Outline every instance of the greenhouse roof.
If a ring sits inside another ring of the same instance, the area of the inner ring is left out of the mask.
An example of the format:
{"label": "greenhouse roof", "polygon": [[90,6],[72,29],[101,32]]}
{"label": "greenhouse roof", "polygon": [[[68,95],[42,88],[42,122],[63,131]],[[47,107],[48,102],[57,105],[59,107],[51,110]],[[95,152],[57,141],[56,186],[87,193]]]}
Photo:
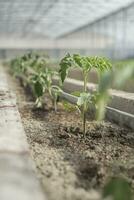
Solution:
{"label": "greenhouse roof", "polygon": [[59,37],[74,30],[87,24],[92,23],[101,18],[122,8],[127,6],[134,1],[134,0],[24,0],[26,1],[18,0],[0,0],[0,36],[6,35],[8,37],[16,36],[21,38],[26,37],[48,38],[46,37],[54,38]]}

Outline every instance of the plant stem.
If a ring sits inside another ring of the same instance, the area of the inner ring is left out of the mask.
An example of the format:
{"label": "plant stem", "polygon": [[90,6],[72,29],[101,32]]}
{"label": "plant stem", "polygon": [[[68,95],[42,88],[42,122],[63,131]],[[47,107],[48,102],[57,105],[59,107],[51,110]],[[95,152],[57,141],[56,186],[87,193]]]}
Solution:
{"label": "plant stem", "polygon": [[54,98],[54,107],[56,113],[57,111],[57,98]]}
{"label": "plant stem", "polygon": [[87,72],[83,72],[84,76],[84,86],[83,91],[86,92],[87,92],[87,79],[88,75]]}
{"label": "plant stem", "polygon": [[86,131],[86,114],[83,108],[83,131],[84,137],[85,139]]}
{"label": "plant stem", "polygon": [[[86,131],[86,101],[83,106],[82,112],[83,124],[83,131],[84,137],[85,139]],[[87,90],[87,86],[86,88],[87,84],[87,74],[84,70],[83,74],[84,76],[84,86],[83,91],[86,92]]]}

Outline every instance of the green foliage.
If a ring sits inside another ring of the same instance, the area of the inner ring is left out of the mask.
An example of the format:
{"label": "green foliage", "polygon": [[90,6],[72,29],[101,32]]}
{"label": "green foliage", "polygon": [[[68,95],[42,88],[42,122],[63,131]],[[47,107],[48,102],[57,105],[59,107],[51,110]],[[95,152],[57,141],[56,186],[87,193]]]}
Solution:
{"label": "green foliage", "polygon": [[60,69],[59,71],[62,83],[63,83],[68,73],[68,70],[72,67],[80,67],[78,68],[82,69],[83,73],[86,74],[93,68],[95,68],[98,72],[102,72],[106,70],[108,70],[112,68],[112,66],[109,60],[103,57],[93,56],[95,57],[82,56],[78,54],[75,54],[71,56],[72,55],[68,54],[61,60],[60,65]]}
{"label": "green foliage", "polygon": [[132,195],[130,187],[128,183],[125,179],[121,178],[112,178],[114,179],[110,180],[108,184],[107,183],[103,190],[103,198],[112,197],[109,199],[114,200],[132,200]]}
{"label": "green foliage", "polygon": [[102,75],[101,73],[101,77],[100,77],[97,91],[96,100],[96,119],[100,121],[101,120],[104,118],[105,114],[106,106],[108,102],[109,98],[109,89],[112,85],[113,79],[113,75],[112,71],[105,71]]}
{"label": "green foliage", "polygon": [[81,56],[78,54],[74,54],[72,57],[74,61],[74,65],[77,67],[80,67],[83,71],[87,71],[88,72],[92,67],[92,66],[89,59],[87,58],[89,57]]}
{"label": "green foliage", "polygon": [[128,80],[130,79],[134,79],[134,64],[130,64],[130,65],[123,66],[122,68],[117,68],[115,71],[114,81],[114,85],[119,88]]}
{"label": "green foliage", "polygon": [[[62,83],[64,83],[66,77],[68,73],[68,70],[72,67],[76,67],[81,69],[83,74],[84,85],[83,86],[83,90],[78,99],[77,105],[80,107],[81,107],[81,113],[83,121],[83,131],[85,136],[86,130],[86,113],[88,109],[90,104],[95,104],[93,96],[87,92],[87,85],[88,73],[89,73],[91,69],[96,69],[98,73],[99,79],[105,71],[111,70],[112,66],[109,60],[105,58],[96,56],[90,56],[92,57],[86,56],[82,56],[78,54],[73,54],[72,56],[69,54],[68,54],[61,60],[60,65],[60,69],[59,71]],[[104,99],[104,94],[102,91],[106,81],[100,82],[101,84],[99,89],[100,91],[100,95],[97,95],[101,97],[101,95],[102,95]],[[99,94],[99,91],[98,92]],[[102,111],[101,112],[102,114]]]}
{"label": "green foliage", "polygon": [[[113,85],[119,88],[128,80],[131,78],[134,79],[134,65],[132,64],[127,65],[127,66],[117,67],[113,70],[111,70],[112,66],[108,59],[102,57],[96,56],[82,56],[78,54],[74,54],[72,55],[68,54],[60,61],[60,68],[59,72],[62,84],[64,83],[66,76],[67,78],[68,70],[72,67],[81,68],[83,75],[83,89],[82,93],[75,94],[73,95],[78,96],[78,100],[77,104],[80,109],[81,114],[83,121],[83,131],[85,135],[86,129],[86,113],[92,103],[96,108],[96,116],[97,120],[102,120],[105,115],[105,109],[107,104],[109,100],[109,88]],[[44,92],[48,92],[51,98],[56,111],[58,109],[56,104],[61,91],[58,87],[52,85],[52,78],[56,73],[55,71],[51,70],[47,67],[48,59],[47,57],[38,55],[37,53],[28,53],[23,56],[12,60],[11,63],[11,67],[15,76],[21,76],[25,82],[24,86],[28,84],[32,87],[34,96],[36,97],[36,102],[42,106]],[[91,69],[95,69],[98,73],[99,81],[97,91],[92,94],[88,93],[87,90],[88,73],[89,73]]]}
{"label": "green foliage", "polygon": [[127,81],[131,79],[134,79],[134,65],[128,65],[126,66],[118,67],[113,70],[115,71],[112,71],[104,72],[101,76],[99,80],[98,90],[98,94],[96,104],[97,112],[96,116],[97,120],[102,120],[104,118],[105,114],[106,106],[109,100],[109,88],[111,88],[113,84],[114,86],[115,87],[120,89],[123,84]]}
{"label": "green foliage", "polygon": [[80,93],[80,96],[78,98],[77,105],[80,107],[84,106],[85,111],[87,111],[89,107],[90,103],[92,103],[91,99],[92,97],[90,93],[82,92],[84,93]]}
{"label": "green foliage", "polygon": [[89,57],[88,59],[91,65],[91,67],[92,65],[94,69],[95,68],[98,72],[102,72],[112,69],[112,64],[111,63],[107,58],[103,57],[96,56],[94,57]]}
{"label": "green foliage", "polygon": [[[46,57],[38,55],[37,53],[28,53],[20,57],[19,57],[11,61],[11,67],[15,76],[21,76],[26,82],[26,84],[30,85],[31,88],[36,99],[35,104],[38,107],[43,107],[43,103],[44,93],[47,92],[50,94],[51,98],[53,98],[52,91],[52,78],[53,76],[56,72],[52,70],[47,67],[47,62],[48,62]],[[55,96],[54,98],[56,98]]]}
{"label": "green foliage", "polygon": [[[78,106],[73,105],[65,100],[62,100],[63,105],[65,110],[69,112],[72,112],[77,110],[78,109],[79,110]],[[70,94],[73,95],[77,97],[80,97],[81,92],[79,91],[75,91]]]}
{"label": "green foliage", "polygon": [[79,97],[81,93],[80,91],[75,91],[71,93],[73,95],[77,97]]}
{"label": "green foliage", "polygon": [[89,57],[85,56],[81,56],[77,54],[74,54],[73,57],[74,62],[75,66],[76,66],[80,67],[83,71],[88,72],[92,69],[94,68],[95,69],[99,72],[104,72],[102,71],[109,70],[111,67],[112,69],[112,66],[108,59],[104,58],[105,57],[93,56]]}
{"label": "green foliage", "polygon": [[61,79],[62,83],[63,83],[67,75],[68,69],[69,68],[72,66],[72,59],[70,54],[68,54],[61,60],[60,64],[60,68],[59,72]]}
{"label": "green foliage", "polygon": [[101,76],[101,77],[99,81],[98,87],[98,91],[101,95],[105,95],[105,92],[108,90],[106,89],[110,89],[108,88],[112,85],[113,79],[113,75],[112,71],[105,71]]}
{"label": "green foliage", "polygon": [[11,63],[11,67],[14,75],[17,76],[21,75],[21,74],[26,72],[26,70],[27,66],[26,66],[24,61],[19,57],[17,57],[17,58],[12,60]]}
{"label": "green foliage", "polygon": [[64,100],[62,100],[62,104],[63,104],[65,110],[69,112],[77,111],[76,110],[76,106],[75,106],[68,102]]}
{"label": "green foliage", "polygon": [[45,89],[45,77],[43,73],[39,73],[41,74],[35,74],[31,75],[30,82],[33,87],[33,91],[35,96],[37,97],[41,97],[45,91],[46,87]]}
{"label": "green foliage", "polygon": [[37,97],[41,97],[43,94],[43,89],[42,84],[38,81],[36,81],[34,85],[34,91]]}
{"label": "green foliage", "polygon": [[132,65],[130,66],[134,65],[134,59],[126,59],[124,60],[114,61],[113,64],[115,68],[116,70],[116,68],[120,68],[121,69],[123,67],[128,66]]}
{"label": "green foliage", "polygon": [[57,109],[57,103],[60,95],[62,91],[58,86],[54,85],[52,85],[51,88],[51,94],[54,107],[56,113]]}

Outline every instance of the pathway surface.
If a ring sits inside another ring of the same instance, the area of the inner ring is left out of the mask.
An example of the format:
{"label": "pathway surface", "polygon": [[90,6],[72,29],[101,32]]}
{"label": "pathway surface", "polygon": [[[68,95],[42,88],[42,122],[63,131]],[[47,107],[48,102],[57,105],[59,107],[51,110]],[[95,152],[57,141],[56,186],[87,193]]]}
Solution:
{"label": "pathway surface", "polygon": [[6,75],[1,65],[0,67],[0,200],[46,200],[45,194],[43,193],[42,188],[36,176],[34,163],[32,161],[30,157],[29,149],[21,121],[20,115],[17,108],[16,103],[16,97],[9,89],[6,78]]}

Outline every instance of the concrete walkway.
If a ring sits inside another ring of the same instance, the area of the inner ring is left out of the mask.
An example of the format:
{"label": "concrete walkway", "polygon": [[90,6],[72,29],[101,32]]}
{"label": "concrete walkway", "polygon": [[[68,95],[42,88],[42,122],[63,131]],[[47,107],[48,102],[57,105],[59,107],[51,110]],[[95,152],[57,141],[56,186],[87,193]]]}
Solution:
{"label": "concrete walkway", "polygon": [[6,75],[3,70],[0,65],[0,200],[47,200],[43,192],[40,184],[36,176],[34,163],[32,161],[30,157],[29,148],[26,139],[24,131],[22,125],[21,120],[16,104],[16,99],[14,94],[9,90],[6,78]]}

